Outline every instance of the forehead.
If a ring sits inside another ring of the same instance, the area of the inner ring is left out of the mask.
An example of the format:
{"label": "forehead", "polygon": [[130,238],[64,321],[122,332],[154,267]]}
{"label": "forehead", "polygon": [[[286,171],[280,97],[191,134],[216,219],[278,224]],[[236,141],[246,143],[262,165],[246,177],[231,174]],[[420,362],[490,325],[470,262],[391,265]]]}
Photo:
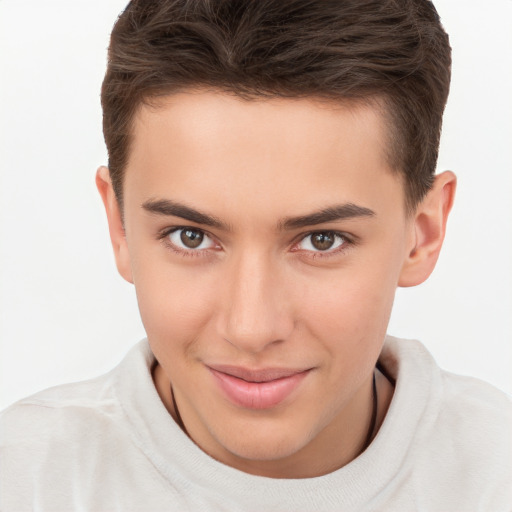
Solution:
{"label": "forehead", "polygon": [[266,99],[246,100],[216,91],[195,91],[171,95],[150,106],[142,106],[134,119],[132,144],[125,179],[125,199],[132,197],[139,201],[164,196],[189,195],[190,199],[209,204],[217,203],[221,205],[234,204],[241,198],[245,209],[254,197],[260,206],[289,205],[315,208],[325,203],[354,202],[358,203],[373,202],[374,208],[379,202],[384,190],[396,200],[403,195],[400,180],[389,167],[386,152],[385,122],[378,105],[356,104],[343,104],[313,99]]}

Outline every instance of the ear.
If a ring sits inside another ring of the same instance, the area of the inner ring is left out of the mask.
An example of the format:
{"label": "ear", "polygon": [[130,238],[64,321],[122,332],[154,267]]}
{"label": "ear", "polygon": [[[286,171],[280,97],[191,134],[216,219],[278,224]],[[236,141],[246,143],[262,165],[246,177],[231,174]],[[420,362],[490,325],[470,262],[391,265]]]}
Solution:
{"label": "ear", "polygon": [[110,236],[115,258],[117,268],[121,276],[128,282],[133,283],[130,260],[125,231],[122,217],[118,202],[114,192],[108,168],[103,166],[98,169],[96,176],[96,184],[104,205],[106,211]]}
{"label": "ear", "polygon": [[423,200],[418,206],[412,220],[413,235],[411,239],[411,245],[408,249],[408,254],[405,259],[397,286],[407,287],[418,285],[426,280],[432,272],[437,262],[445,235],[447,219],[454,201],[456,186],[456,177],[451,171],[446,171],[435,177],[434,185]]}

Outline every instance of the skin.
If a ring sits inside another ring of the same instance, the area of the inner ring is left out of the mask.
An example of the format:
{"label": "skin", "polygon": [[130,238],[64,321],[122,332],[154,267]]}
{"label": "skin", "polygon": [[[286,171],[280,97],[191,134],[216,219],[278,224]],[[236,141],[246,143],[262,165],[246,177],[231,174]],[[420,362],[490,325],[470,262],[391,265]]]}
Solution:
{"label": "skin", "polygon": [[[160,397],[172,416],[176,418],[170,391],[171,384],[188,435],[204,451],[221,462],[253,474],[283,478],[301,478],[322,475],[341,467],[361,454],[372,414],[372,377],[383,343],[397,286],[413,286],[425,280],[434,268],[441,247],[455,190],[455,177],[450,171],[437,176],[434,187],[413,214],[406,214],[403,184],[399,174],[389,168],[386,158],[386,127],[377,107],[359,105],[343,106],[307,99],[243,100],[215,91],[193,91],[169,96],[156,107],[142,107],[134,120],[132,144],[125,176],[123,217],[111,186],[107,168],[98,169],[97,185],[105,205],[118,269],[124,278],[135,285],[141,316],[157,363],[153,376]],[[256,410],[239,406],[226,399],[208,367],[219,363],[254,369],[274,367],[309,370],[296,389],[278,406]],[[374,213],[298,226],[286,221],[346,203],[370,210]],[[216,218],[216,226],[151,211],[146,207],[150,201],[173,201]],[[377,372],[379,407],[376,434],[394,392],[388,380]],[[198,249],[184,247],[179,231],[169,234],[170,230],[184,226],[206,235]],[[312,243],[311,233],[332,233],[335,248],[319,251]]]}

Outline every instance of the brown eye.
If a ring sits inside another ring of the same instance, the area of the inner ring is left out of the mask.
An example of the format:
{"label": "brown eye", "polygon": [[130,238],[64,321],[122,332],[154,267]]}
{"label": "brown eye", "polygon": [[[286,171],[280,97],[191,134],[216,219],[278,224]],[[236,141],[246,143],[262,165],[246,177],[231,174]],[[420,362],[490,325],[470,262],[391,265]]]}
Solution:
{"label": "brown eye", "polygon": [[324,231],[320,232],[315,232],[308,235],[303,238],[298,245],[301,250],[305,250],[313,252],[332,252],[336,249],[347,243],[347,241],[341,234],[331,231]]}
{"label": "brown eye", "polygon": [[330,249],[334,245],[335,241],[335,234],[331,232],[321,232],[317,233],[313,233],[311,236],[311,243],[314,248],[320,251],[324,251]]}
{"label": "brown eye", "polygon": [[207,250],[214,249],[216,245],[213,239],[206,233],[199,229],[191,227],[183,227],[174,229],[165,236],[174,247],[185,252],[196,252],[198,253]]}
{"label": "brown eye", "polygon": [[184,246],[191,249],[194,249],[200,246],[204,238],[204,234],[200,231],[189,229],[181,229],[180,239]]}

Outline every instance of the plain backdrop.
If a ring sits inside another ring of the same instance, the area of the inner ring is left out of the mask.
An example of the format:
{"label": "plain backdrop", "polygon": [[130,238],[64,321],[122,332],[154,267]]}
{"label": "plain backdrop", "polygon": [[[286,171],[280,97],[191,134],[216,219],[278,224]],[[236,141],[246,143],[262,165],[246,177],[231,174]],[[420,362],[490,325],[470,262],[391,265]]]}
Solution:
{"label": "plain backdrop", "polygon": [[[126,0],[0,0],[0,409],[15,400],[49,386],[96,376],[117,364],[132,345],[145,335],[138,313],[134,290],[116,274],[102,206],[94,186],[95,169],[107,161],[101,130],[100,87],[105,68],[109,31]],[[413,289],[399,289],[389,331],[396,336],[421,339],[445,369],[482,378],[511,394],[512,336],[512,0],[436,0],[436,5],[453,44],[453,84],[446,113],[438,170],[453,169],[459,177],[457,200],[448,227],[448,235],[435,273],[425,284]]]}

